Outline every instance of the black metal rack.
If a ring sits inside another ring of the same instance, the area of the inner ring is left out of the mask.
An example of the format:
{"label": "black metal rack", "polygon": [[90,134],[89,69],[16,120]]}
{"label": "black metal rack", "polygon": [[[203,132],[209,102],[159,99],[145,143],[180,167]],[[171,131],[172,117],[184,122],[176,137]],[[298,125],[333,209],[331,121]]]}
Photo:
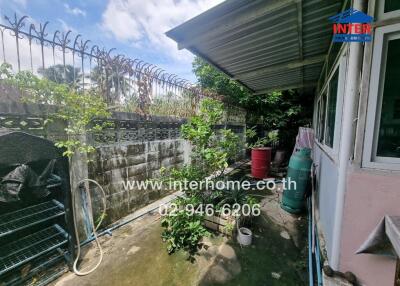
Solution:
{"label": "black metal rack", "polygon": [[[35,266],[30,269],[29,273],[26,273],[23,277],[18,273],[13,273],[5,283],[4,286],[19,286],[23,284],[31,285],[33,281],[36,281],[35,277],[39,276],[40,277],[57,275],[59,273],[63,274],[69,270],[68,266],[64,262],[65,257],[65,253],[59,249],[51,251],[44,256],[39,257],[32,261]],[[38,286],[38,283],[35,283],[35,286]],[[41,281],[42,283],[47,281]],[[48,271],[50,269],[53,271]]]}
{"label": "black metal rack", "polygon": [[43,222],[56,218],[65,214],[64,206],[57,201],[53,199],[53,200],[32,206],[19,210],[2,215],[0,215],[0,237],[2,237],[13,233],[17,231],[22,230]]}
{"label": "black metal rack", "polygon": [[0,275],[5,273],[29,261],[61,246],[68,242],[68,235],[59,225],[55,224],[53,226],[49,227],[0,247]]}
{"label": "black metal rack", "polygon": [[[44,285],[67,270],[69,264],[72,259],[74,238],[71,234],[72,219],[69,185],[69,178],[68,161],[62,155],[60,150],[54,146],[53,142],[21,132],[11,132],[0,136],[0,178],[4,178],[15,166],[28,165],[39,177],[47,167],[52,165],[51,175],[47,178],[59,177],[59,181],[55,183],[49,178],[43,186],[49,191],[45,197],[35,196],[30,185],[23,187],[18,201],[0,201],[0,284],[7,286],[31,285],[32,280],[35,285]],[[2,184],[3,195],[7,186]]]}

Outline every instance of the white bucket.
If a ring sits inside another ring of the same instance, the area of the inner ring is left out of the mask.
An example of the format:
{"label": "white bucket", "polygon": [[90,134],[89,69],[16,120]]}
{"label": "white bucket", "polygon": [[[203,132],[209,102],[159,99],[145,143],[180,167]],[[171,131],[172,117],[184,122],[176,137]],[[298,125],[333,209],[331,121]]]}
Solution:
{"label": "white bucket", "polygon": [[246,246],[251,245],[252,241],[252,233],[250,229],[243,227],[242,227],[238,229],[237,241],[238,239],[239,244]]}

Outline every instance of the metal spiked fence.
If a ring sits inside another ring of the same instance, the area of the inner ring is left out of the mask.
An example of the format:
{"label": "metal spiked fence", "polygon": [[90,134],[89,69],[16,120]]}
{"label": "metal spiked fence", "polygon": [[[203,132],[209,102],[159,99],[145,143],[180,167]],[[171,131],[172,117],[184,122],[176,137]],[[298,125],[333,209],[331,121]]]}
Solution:
{"label": "metal spiked fence", "polygon": [[115,48],[107,49],[94,44],[89,40],[85,40],[81,34],[73,35],[71,30],[49,32],[49,22],[41,23],[28,23],[29,16],[18,17],[15,13],[13,17],[5,16],[5,23],[0,23],[1,47],[1,62],[11,64],[16,72],[27,70],[39,76],[44,76],[61,83],[73,84],[76,89],[84,92],[91,89],[97,89],[108,103],[123,111],[139,112],[145,114],[174,115],[183,117],[191,115],[196,110],[198,103],[202,97],[212,97],[218,99],[223,99],[220,95],[205,90],[174,74],[170,73],[155,65],[136,58],[132,59],[117,53]]}

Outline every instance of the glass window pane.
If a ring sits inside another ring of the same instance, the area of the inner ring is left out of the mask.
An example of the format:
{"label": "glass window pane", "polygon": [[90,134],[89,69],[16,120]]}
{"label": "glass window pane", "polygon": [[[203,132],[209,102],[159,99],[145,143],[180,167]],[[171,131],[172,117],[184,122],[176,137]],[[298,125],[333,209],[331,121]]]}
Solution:
{"label": "glass window pane", "polygon": [[315,125],[316,139],[319,139],[319,132],[320,126],[319,122],[320,112],[320,101],[318,101],[316,107],[316,121]]}
{"label": "glass window pane", "polygon": [[320,116],[321,110],[321,100],[319,100],[317,104],[317,115],[316,122],[317,120],[316,127],[317,131],[315,132],[317,133],[316,136],[317,140],[320,141],[321,125],[320,119],[321,115]]}
{"label": "glass window pane", "polygon": [[400,10],[400,1],[398,0],[385,0],[384,11],[384,13],[391,12],[391,11]]}
{"label": "glass window pane", "polygon": [[323,142],[324,137],[325,133],[325,127],[326,101],[326,94],[323,94],[321,97],[320,103],[319,120],[319,138],[318,138],[320,142]]}
{"label": "glass window pane", "polygon": [[338,81],[338,68],[335,73],[331,79],[329,85],[329,95],[327,111],[327,118],[326,131],[325,142],[328,146],[333,147],[334,137],[335,124],[336,110],[337,103]]}
{"label": "glass window pane", "polygon": [[395,157],[400,158],[400,120],[399,116],[400,102],[400,39],[396,39],[388,42],[387,58],[386,65],[386,70],[384,82],[384,86],[380,119],[380,124],[378,137],[377,156],[388,157]]}
{"label": "glass window pane", "polygon": [[330,72],[332,69],[339,54],[339,52],[341,48],[343,43],[333,43],[333,45],[329,55],[328,56],[328,71]]}

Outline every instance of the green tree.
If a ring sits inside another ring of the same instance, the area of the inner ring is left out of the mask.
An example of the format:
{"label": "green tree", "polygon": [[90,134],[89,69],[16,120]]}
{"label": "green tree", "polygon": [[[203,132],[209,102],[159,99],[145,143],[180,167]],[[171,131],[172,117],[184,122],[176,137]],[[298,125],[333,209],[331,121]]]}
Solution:
{"label": "green tree", "polygon": [[237,104],[238,102],[242,105],[246,102],[248,97],[250,96],[250,92],[244,87],[221,72],[216,69],[212,66],[197,56],[192,63],[193,71],[197,78],[197,80],[201,87],[214,91],[220,94],[228,97],[227,99],[233,103]]}
{"label": "green tree", "polygon": [[92,70],[90,76],[91,80],[96,84],[100,92],[109,104],[110,103],[117,104],[123,101],[128,102],[135,99],[135,93],[129,94],[129,92],[131,85],[127,78],[124,70],[116,64],[112,64],[105,69],[101,66],[95,66]]}
{"label": "green tree", "polygon": [[[215,130],[215,125],[219,123],[223,117],[224,107],[223,103],[213,99],[205,98],[200,103],[199,109],[196,115],[191,116],[186,123],[181,126],[181,131],[182,137],[190,142],[192,146],[192,159],[190,163],[178,169],[174,168],[169,172],[164,168],[161,173],[165,175],[166,181],[202,181],[206,177],[213,174],[216,175],[215,180],[222,176],[230,158],[234,158],[238,153],[239,139],[230,129]],[[170,254],[181,249],[187,251],[189,255],[189,259],[193,261],[195,253],[202,247],[201,239],[209,234],[203,224],[204,219],[203,214],[191,213],[187,211],[190,206],[197,210],[198,205],[211,203],[215,199],[219,197],[219,192],[210,192],[206,189],[200,188],[196,190],[185,190],[186,197],[178,199],[174,202],[177,206],[177,211],[170,211],[163,219],[161,224],[164,229],[162,235],[163,241],[167,243],[167,249]]]}
{"label": "green tree", "polygon": [[214,128],[221,120],[223,116],[224,104],[214,99],[206,98],[201,101],[198,113],[187,120],[189,121],[181,126],[181,134],[182,138],[187,139],[193,145],[192,154],[194,162],[197,166],[200,166],[204,174],[209,175],[219,171],[218,176],[221,176],[228,165],[228,161],[236,156],[238,151],[239,141],[239,137],[229,129],[223,129],[218,132]]}
{"label": "green tree", "polygon": [[311,124],[312,112],[312,105],[313,97],[306,93],[299,93],[295,90],[291,90],[280,92],[272,92],[268,94],[258,95],[254,95],[247,89],[221,72],[216,69],[200,58],[196,57],[193,63],[193,71],[197,78],[198,82],[203,88],[211,90],[225,96],[230,103],[240,106],[251,112],[247,112],[246,122],[250,125],[260,124],[264,130],[278,130],[280,140],[281,148],[289,150],[293,148],[298,127]]}
{"label": "green tree", "polygon": [[54,65],[47,68],[40,68],[38,69],[38,73],[47,79],[59,84],[63,84],[74,85],[80,82],[81,80],[82,74],[80,73],[80,69],[72,66],[73,65],[67,65],[57,64],[58,65]]}

